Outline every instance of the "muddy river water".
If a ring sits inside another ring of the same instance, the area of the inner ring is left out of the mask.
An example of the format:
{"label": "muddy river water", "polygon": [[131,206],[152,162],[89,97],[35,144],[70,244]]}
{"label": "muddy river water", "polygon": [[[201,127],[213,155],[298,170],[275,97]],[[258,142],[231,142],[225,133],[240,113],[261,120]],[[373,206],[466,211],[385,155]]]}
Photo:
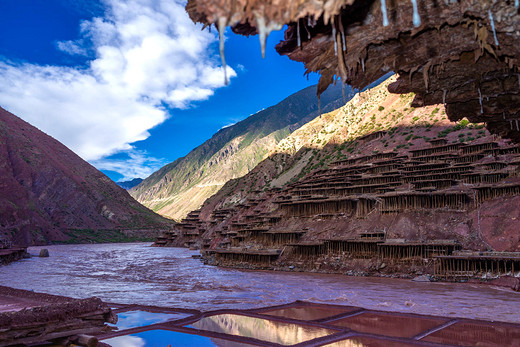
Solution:
{"label": "muddy river water", "polygon": [[[0,268],[0,284],[17,288],[81,298],[96,296],[108,302],[177,307],[197,309],[205,311],[226,308],[251,308],[281,304],[299,300],[358,306],[372,309],[515,322],[520,322],[520,294],[509,290],[473,284],[433,283],[420,283],[402,279],[351,277],[342,275],[262,271],[249,271],[221,268],[203,265],[200,260],[191,257],[199,252],[178,248],[156,248],[147,243],[127,244],[66,245],[48,246],[50,258],[33,257]],[[41,247],[29,248],[29,253],[37,255]]]}

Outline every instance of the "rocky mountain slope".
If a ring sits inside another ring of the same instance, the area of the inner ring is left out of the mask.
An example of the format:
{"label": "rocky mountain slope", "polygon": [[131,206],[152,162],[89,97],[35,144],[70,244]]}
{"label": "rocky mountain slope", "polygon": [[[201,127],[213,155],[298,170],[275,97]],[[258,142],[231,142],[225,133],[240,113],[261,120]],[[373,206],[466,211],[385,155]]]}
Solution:
{"label": "rocky mountain slope", "polygon": [[126,190],[129,190],[136,186],[140,184],[143,180],[142,178],[137,178],[127,181],[120,181],[116,182],[119,186]]}
{"label": "rocky mountain slope", "polygon": [[131,196],[102,173],[83,160],[62,144],[4,109],[0,108],[0,235],[5,239],[9,239],[20,245],[43,244],[54,241],[70,242],[121,241],[134,236],[138,238],[146,234],[145,230],[156,229],[168,229],[174,226],[172,222],[154,213],[138,203]]}
{"label": "rocky mountain slope", "polygon": [[[184,217],[191,211],[200,207],[205,200],[217,192],[229,180],[245,175],[267,156],[269,152],[284,138],[293,131],[318,115],[318,100],[315,95],[316,87],[309,87],[290,96],[276,105],[263,110],[232,126],[220,130],[212,138],[193,150],[186,156],[165,166],[153,174],[136,187],[130,190],[130,194],[140,202],[156,212],[177,220]],[[324,111],[335,109],[345,102],[339,85],[332,88],[322,95],[321,104]],[[350,96],[350,89],[346,89],[346,96]]]}
{"label": "rocky mountain slope", "polygon": [[292,237],[292,242],[308,243],[317,247],[323,247],[322,240],[359,238],[362,233],[383,233],[385,238],[402,242],[435,242],[446,240],[447,245],[455,245],[471,250],[520,251],[518,223],[520,216],[520,147],[489,133],[483,124],[472,124],[466,120],[456,123],[449,120],[442,104],[417,109],[411,106],[414,94],[394,95],[388,93],[387,86],[397,78],[393,77],[379,86],[354,97],[347,105],[311,121],[280,142],[270,156],[242,178],[230,181],[216,194],[205,202],[201,210],[193,213],[194,220],[186,221],[176,233],[167,235],[166,243],[196,245],[204,249],[235,249],[264,252],[268,249],[285,246],[275,242]]}

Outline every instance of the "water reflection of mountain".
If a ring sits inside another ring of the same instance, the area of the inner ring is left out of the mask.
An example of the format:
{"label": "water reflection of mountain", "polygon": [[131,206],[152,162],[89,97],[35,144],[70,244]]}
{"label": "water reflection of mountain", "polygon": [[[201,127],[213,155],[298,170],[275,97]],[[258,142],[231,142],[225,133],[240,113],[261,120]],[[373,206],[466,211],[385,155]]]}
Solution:
{"label": "water reflection of mountain", "polygon": [[[285,345],[290,345],[299,343],[334,333],[333,331],[325,329],[312,327],[306,327],[288,323],[274,321],[253,317],[230,314],[222,314],[204,318],[190,326],[200,329],[228,334],[253,338],[274,343]],[[232,346],[228,344],[221,346]]]}

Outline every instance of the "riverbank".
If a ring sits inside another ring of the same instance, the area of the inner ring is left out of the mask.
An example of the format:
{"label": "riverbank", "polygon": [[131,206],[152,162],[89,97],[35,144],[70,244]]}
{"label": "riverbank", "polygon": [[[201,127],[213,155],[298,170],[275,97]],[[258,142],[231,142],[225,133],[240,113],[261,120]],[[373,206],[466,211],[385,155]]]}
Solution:
{"label": "riverbank", "polygon": [[241,261],[220,259],[210,252],[206,251],[201,257],[203,264],[228,268],[251,270],[260,270],[305,273],[316,273],[342,275],[358,277],[369,277],[403,279],[425,282],[467,283],[487,285],[502,287],[516,291],[520,291],[520,268],[517,268],[518,273],[505,271],[502,275],[495,276],[488,273],[479,278],[474,278],[468,273],[460,272],[455,276],[436,276],[436,266],[433,259],[422,259],[405,262],[371,258],[365,259],[354,259],[346,257],[323,256],[297,260],[285,257],[284,261],[267,262]]}
{"label": "riverbank", "polygon": [[97,298],[77,299],[61,296],[40,293],[0,286],[0,346],[21,345],[29,345],[37,343],[51,342],[63,345],[71,343],[81,346],[91,346],[96,344],[98,340],[91,335],[98,335],[104,332],[106,322],[116,322],[116,317],[112,312],[108,305]]}
{"label": "riverbank", "polygon": [[11,263],[22,259],[27,256],[27,250],[26,248],[18,247],[19,248],[14,248],[0,249],[0,265],[6,265]]}

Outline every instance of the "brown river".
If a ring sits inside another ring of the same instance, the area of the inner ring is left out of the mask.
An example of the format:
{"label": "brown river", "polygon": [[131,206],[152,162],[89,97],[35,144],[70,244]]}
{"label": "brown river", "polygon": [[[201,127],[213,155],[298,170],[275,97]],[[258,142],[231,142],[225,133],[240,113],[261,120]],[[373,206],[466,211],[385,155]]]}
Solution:
{"label": "brown river", "polygon": [[[147,243],[127,244],[61,245],[43,247],[49,249],[50,258],[31,257],[7,266],[0,266],[0,285],[80,298],[96,296],[108,302],[191,308],[205,311],[226,308],[250,308],[275,305],[300,300],[358,306],[371,309],[513,322],[520,323],[520,294],[504,289],[465,283],[422,283],[399,279],[358,277],[324,274],[237,270],[203,265],[200,260],[191,257],[199,252],[180,248],[156,248]],[[28,252],[36,256],[42,247],[32,247]]]}

